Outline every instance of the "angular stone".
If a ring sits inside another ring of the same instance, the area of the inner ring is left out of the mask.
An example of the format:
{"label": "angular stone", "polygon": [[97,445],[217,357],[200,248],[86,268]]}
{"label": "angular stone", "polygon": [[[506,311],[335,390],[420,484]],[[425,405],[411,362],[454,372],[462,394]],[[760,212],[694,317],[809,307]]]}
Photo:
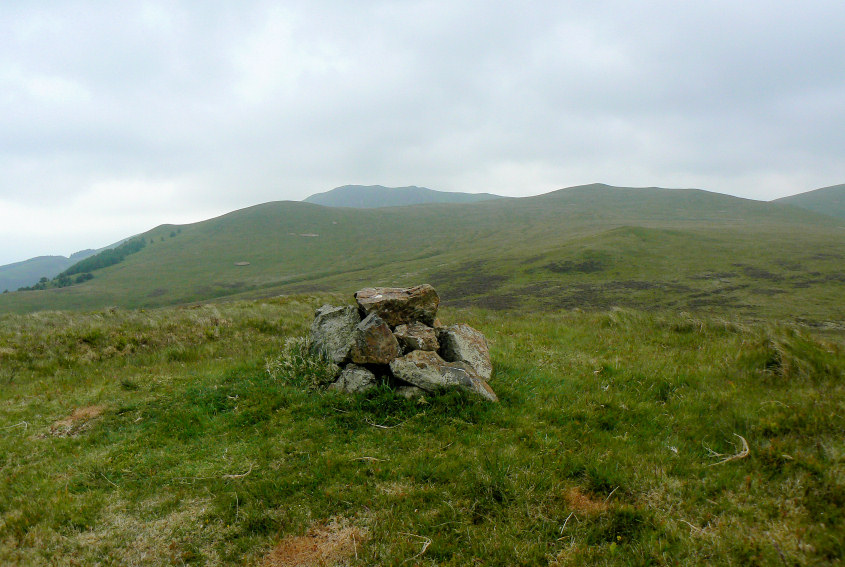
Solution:
{"label": "angular stone", "polygon": [[401,324],[407,324],[418,321],[430,326],[433,324],[439,304],[439,296],[431,285],[425,284],[409,288],[389,288],[379,287],[362,289],[355,293],[356,300],[361,310],[365,313],[376,313],[393,328]]}
{"label": "angular stone", "polygon": [[377,382],[377,378],[372,372],[365,368],[354,364],[348,364],[343,370],[337,380],[329,386],[329,390],[335,390],[348,393],[357,393],[364,392],[376,386]]}
{"label": "angular stone", "polygon": [[415,323],[398,325],[394,330],[394,334],[403,350],[403,352],[410,352],[414,350],[433,351],[437,351],[439,347],[439,343],[434,329],[418,322],[413,322]]}
{"label": "angular stone", "polygon": [[492,374],[492,364],[487,343],[483,334],[466,324],[458,324],[438,329],[438,337],[440,344],[439,354],[448,362],[464,362],[470,365],[481,378],[488,381]]}
{"label": "angular stone", "polygon": [[352,362],[359,364],[388,364],[400,355],[400,348],[397,341],[386,322],[373,312],[356,326],[353,336],[353,342],[349,355]]}
{"label": "angular stone", "polygon": [[326,304],[316,310],[314,320],[311,326],[311,338],[310,353],[315,354],[325,354],[334,364],[339,364],[346,360],[353,343],[353,333],[360,320],[358,310],[353,306],[334,306]]}
{"label": "angular stone", "polygon": [[426,351],[414,351],[404,356],[393,360],[390,364],[391,371],[396,378],[430,392],[453,388],[462,389],[478,395],[487,400],[495,402],[499,399],[490,387],[468,364],[461,362],[448,363],[434,352]]}
{"label": "angular stone", "polygon": [[410,399],[418,398],[425,395],[426,391],[418,387],[411,385],[404,385],[398,386],[395,390],[396,395],[398,395]]}

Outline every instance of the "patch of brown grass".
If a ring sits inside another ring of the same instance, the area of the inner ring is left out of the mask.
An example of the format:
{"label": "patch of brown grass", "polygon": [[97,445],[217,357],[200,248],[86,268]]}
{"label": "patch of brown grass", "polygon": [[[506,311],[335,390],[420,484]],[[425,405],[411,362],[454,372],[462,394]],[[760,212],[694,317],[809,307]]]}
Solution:
{"label": "patch of brown grass", "polygon": [[53,423],[50,428],[50,434],[54,436],[69,436],[77,434],[87,428],[90,422],[103,414],[105,407],[101,405],[94,405],[75,409],[72,414],[64,418]]}
{"label": "patch of brown grass", "polygon": [[367,539],[366,531],[350,524],[344,519],[333,518],[327,523],[320,523],[311,527],[304,536],[287,536],[263,559],[261,567],[322,567],[348,565],[347,560],[357,556],[359,544]]}
{"label": "patch of brown grass", "polygon": [[593,498],[583,492],[576,486],[568,489],[564,496],[565,501],[572,511],[588,516],[597,514],[607,510],[608,506],[606,502]]}

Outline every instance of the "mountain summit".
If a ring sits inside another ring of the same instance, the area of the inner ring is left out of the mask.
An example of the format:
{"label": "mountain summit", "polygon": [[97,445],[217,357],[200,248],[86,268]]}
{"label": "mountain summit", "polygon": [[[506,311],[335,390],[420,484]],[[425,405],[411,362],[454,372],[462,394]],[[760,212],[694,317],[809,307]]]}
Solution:
{"label": "mountain summit", "polygon": [[774,201],[775,203],[792,205],[818,213],[840,218],[845,218],[845,184],[840,184],[778,199]]}
{"label": "mountain summit", "polygon": [[402,187],[386,187],[378,185],[367,186],[359,185],[345,185],[326,192],[310,195],[304,202],[333,207],[366,208],[375,208],[421,204],[444,203],[469,203],[502,198],[499,196],[487,193],[475,194],[470,193],[437,191],[423,187],[412,186]]}

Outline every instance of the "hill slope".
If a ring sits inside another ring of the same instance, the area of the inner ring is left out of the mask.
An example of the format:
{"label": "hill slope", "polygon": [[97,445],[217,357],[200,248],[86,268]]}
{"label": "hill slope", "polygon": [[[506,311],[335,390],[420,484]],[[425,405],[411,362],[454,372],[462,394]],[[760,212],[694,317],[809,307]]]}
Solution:
{"label": "hill slope", "polygon": [[94,280],[67,288],[0,295],[0,311],[25,311],[52,308],[96,309],[106,306],[147,307],[194,302],[223,297],[247,298],[300,292],[335,291],[346,293],[367,285],[408,285],[427,281],[437,286],[446,305],[476,305],[497,309],[600,309],[618,305],[647,309],[702,310],[757,316],[801,317],[821,321],[845,321],[845,308],[841,301],[845,248],[840,221],[795,208],[695,190],[637,189],[588,185],[523,199],[502,199],[472,204],[440,204],[380,209],[328,208],[301,202],[273,202],[236,211],[214,219],[181,227],[163,226],[144,234],[150,244],[118,265],[96,271]]}
{"label": "hill slope", "polygon": [[501,198],[499,196],[486,193],[478,194],[455,192],[443,192],[421,187],[412,186],[391,188],[378,185],[373,186],[347,185],[326,192],[311,195],[303,201],[305,202],[334,207],[373,208],[439,203],[466,203],[477,202]]}
{"label": "hill slope", "polygon": [[840,218],[845,218],[845,184],[840,184],[811,191],[775,200],[776,203],[792,205],[815,212]]}
{"label": "hill slope", "polygon": [[42,256],[6,265],[0,266],[0,291],[6,290],[13,291],[21,287],[30,286],[36,283],[43,277],[52,278],[76,263],[96,253],[96,250],[84,250],[73,254],[69,257],[59,256]]}

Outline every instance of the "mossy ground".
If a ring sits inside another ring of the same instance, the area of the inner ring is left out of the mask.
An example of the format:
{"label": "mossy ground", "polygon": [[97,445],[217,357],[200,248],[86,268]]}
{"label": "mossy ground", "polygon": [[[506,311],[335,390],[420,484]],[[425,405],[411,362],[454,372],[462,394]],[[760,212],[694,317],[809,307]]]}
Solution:
{"label": "mossy ground", "polygon": [[[267,372],[266,364],[283,354],[286,341],[305,335],[315,307],[330,297],[296,297],[144,311],[110,310],[88,313],[47,312],[0,316],[0,564],[75,565],[259,564],[277,543],[334,517],[368,535],[348,562],[361,565],[418,565],[749,564],[812,565],[842,560],[845,528],[845,362],[842,332],[685,314],[625,310],[504,313],[474,309],[442,309],[443,322],[466,321],[489,337],[495,370],[491,383],[502,401],[496,405],[453,394],[409,402],[385,389],[354,398],[313,389],[299,376]],[[748,441],[748,456],[718,464],[743,449],[739,436]]]}

